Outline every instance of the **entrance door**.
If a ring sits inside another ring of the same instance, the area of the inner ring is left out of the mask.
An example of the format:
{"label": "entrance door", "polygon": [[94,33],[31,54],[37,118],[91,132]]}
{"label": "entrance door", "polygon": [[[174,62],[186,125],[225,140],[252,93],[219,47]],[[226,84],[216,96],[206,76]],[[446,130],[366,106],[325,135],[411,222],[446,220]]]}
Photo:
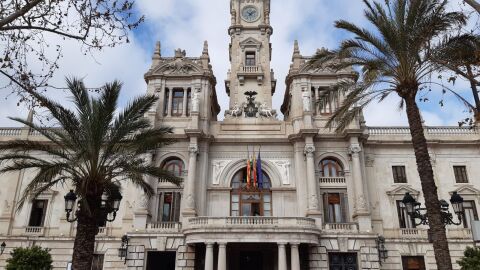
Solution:
{"label": "entrance door", "polygon": [[175,262],[176,252],[166,252],[151,251],[147,252],[147,259],[146,270],[175,270]]}
{"label": "entrance door", "polygon": [[402,256],[402,260],[403,270],[423,270],[427,269],[425,267],[424,257],[422,256]]}
{"label": "entrance door", "polygon": [[357,258],[357,254],[355,253],[329,253],[329,269],[332,270],[356,270],[358,269]]}
{"label": "entrance door", "polygon": [[262,258],[262,253],[260,252],[241,252],[240,255],[240,269],[243,270],[262,270],[263,261]]}

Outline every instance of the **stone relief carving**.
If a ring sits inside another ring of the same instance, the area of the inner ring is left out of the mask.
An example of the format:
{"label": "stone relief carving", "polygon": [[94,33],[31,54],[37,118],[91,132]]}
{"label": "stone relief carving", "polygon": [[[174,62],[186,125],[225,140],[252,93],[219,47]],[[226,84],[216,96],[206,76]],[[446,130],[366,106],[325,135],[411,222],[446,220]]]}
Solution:
{"label": "stone relief carving", "polygon": [[228,110],[225,111],[225,117],[229,116],[234,117],[238,117],[242,116],[243,112],[243,111],[240,107],[236,101],[233,106],[233,107]]}
{"label": "stone relief carving", "polygon": [[272,118],[276,118],[277,113],[276,110],[274,110],[268,107],[266,103],[267,102],[265,102],[261,104],[259,108],[259,116],[261,117]]}
{"label": "stone relief carving", "polygon": [[213,178],[213,185],[219,185],[220,183],[220,176],[225,168],[231,161],[232,160],[216,160],[212,161],[213,168],[212,172]]}
{"label": "stone relief carving", "polygon": [[356,210],[359,211],[368,209],[367,204],[367,203],[366,199],[364,195],[361,195],[357,197],[355,207]]}
{"label": "stone relief carving", "polygon": [[192,112],[197,112],[199,111],[200,95],[200,89],[196,89],[193,91],[192,102]]}
{"label": "stone relief carving", "polygon": [[282,183],[285,185],[289,185],[290,183],[290,165],[291,165],[290,161],[286,160],[274,160],[276,161],[272,161],[275,165],[279,171],[282,178]]}
{"label": "stone relief carving", "polygon": [[311,97],[310,92],[306,91],[302,91],[303,109],[306,113],[307,112],[311,111]]}

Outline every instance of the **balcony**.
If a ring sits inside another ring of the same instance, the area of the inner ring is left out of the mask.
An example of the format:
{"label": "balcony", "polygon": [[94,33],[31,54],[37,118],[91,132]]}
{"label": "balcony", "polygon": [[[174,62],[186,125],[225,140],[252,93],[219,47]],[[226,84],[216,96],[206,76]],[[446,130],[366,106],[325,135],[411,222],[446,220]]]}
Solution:
{"label": "balcony", "polygon": [[447,229],[447,236],[448,238],[463,239],[473,239],[472,230],[468,228],[451,228]]}
{"label": "balcony", "polygon": [[28,226],[29,227],[25,227],[25,235],[30,236],[43,236],[44,234],[44,227],[40,227]]}
{"label": "balcony", "polygon": [[301,242],[310,243],[318,243],[319,230],[314,219],[299,217],[256,217],[198,217],[189,219],[188,224],[183,231],[187,238],[187,243],[194,243],[204,241],[213,237],[220,237],[228,242],[276,242],[281,240],[296,239]]}
{"label": "balcony", "polygon": [[384,229],[384,236],[387,238],[391,238],[410,239],[428,239],[428,233],[427,229],[421,228],[401,228],[397,229]]}
{"label": "balcony", "polygon": [[356,223],[326,223],[324,228],[324,232],[327,233],[356,233],[359,231],[358,224]]}
{"label": "balcony", "polygon": [[341,187],[345,187],[346,185],[346,181],[345,177],[320,177],[319,180],[320,187],[327,188]]}
{"label": "balcony", "polygon": [[182,228],[181,223],[177,222],[161,222],[159,223],[153,223],[147,224],[146,232],[163,233],[180,233]]}
{"label": "balcony", "polygon": [[241,66],[238,71],[237,76],[241,85],[243,85],[246,77],[255,77],[257,80],[258,85],[261,85],[263,81],[264,77],[264,73],[261,67],[262,66]]}

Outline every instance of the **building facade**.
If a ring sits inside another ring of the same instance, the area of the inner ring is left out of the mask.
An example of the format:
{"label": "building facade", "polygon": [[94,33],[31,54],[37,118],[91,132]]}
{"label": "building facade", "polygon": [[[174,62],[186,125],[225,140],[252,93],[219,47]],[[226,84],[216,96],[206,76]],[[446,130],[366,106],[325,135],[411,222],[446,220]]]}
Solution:
{"label": "building facade", "polygon": [[[401,200],[407,191],[423,204],[423,197],[408,127],[368,127],[360,115],[341,135],[324,126],[342,99],[332,101],[321,109],[314,105],[325,97],[325,91],[337,81],[354,78],[352,70],[337,72],[311,66],[295,42],[282,108],[283,121],[272,107],[272,97],[276,88],[276,80],[270,65],[272,49],[269,0],[231,0],[231,25],[228,30],[231,40],[229,48],[231,67],[224,85],[230,99],[224,120],[219,121],[220,108],[216,95],[217,82],[210,65],[208,45],[205,41],[201,57],[187,57],[186,52],[178,48],[172,57],[162,56],[160,43],[156,44],[151,67],[145,75],[148,93],[159,97],[157,105],[146,115],[156,126],[165,125],[174,127],[175,143],[150,154],[149,161],[184,178],[180,187],[154,179],[147,179],[156,190],[155,196],[148,198],[133,186],[125,184],[120,210],[115,221],[100,228],[95,247],[94,269],[238,270],[249,269],[287,270],[366,269],[436,269],[432,244],[428,241],[427,226],[418,226],[407,214]],[[15,206],[22,191],[33,176],[34,170],[0,175],[0,242],[6,242],[6,251],[0,257],[0,268],[4,267],[10,251],[15,247],[37,245],[51,249],[55,269],[65,269],[71,257],[76,224],[66,221],[63,198],[68,188],[53,189],[32,200],[16,213]],[[472,246],[471,221],[478,219],[477,207],[480,202],[480,182],[475,176],[480,174],[480,135],[479,130],[456,127],[425,127],[432,162],[440,198],[448,200],[454,191],[465,198],[464,223],[460,226],[446,226],[453,262],[461,257],[466,246]],[[0,143],[18,138],[45,141],[42,137],[26,128],[1,128]],[[126,260],[117,256],[123,234],[129,237],[128,254]],[[384,237],[388,258],[380,260],[378,237]],[[247,159],[256,158],[250,169],[258,172],[248,180]]]}

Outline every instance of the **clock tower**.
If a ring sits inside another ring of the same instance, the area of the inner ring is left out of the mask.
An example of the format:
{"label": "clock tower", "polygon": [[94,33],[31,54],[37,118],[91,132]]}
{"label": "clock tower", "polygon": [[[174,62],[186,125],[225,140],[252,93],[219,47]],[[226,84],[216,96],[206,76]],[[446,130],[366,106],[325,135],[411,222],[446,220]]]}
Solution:
{"label": "clock tower", "polygon": [[270,0],[231,0],[230,4],[231,18],[231,25],[228,30],[231,40],[229,48],[229,52],[231,65],[225,84],[227,93],[230,98],[230,110],[236,106],[240,106],[248,100],[246,93],[256,92],[255,101],[258,104],[262,104],[263,108],[272,108],[272,96],[275,90],[276,82],[273,71],[270,67],[271,55],[272,50],[270,40],[273,30],[270,24]]}

